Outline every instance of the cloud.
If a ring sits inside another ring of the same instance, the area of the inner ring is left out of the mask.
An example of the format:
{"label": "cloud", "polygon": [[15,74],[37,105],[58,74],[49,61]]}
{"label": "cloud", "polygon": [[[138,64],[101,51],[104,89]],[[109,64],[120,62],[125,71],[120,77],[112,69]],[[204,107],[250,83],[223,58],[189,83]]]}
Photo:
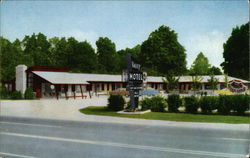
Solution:
{"label": "cloud", "polygon": [[215,66],[220,67],[220,64],[224,61],[222,53],[223,53],[223,43],[225,43],[226,39],[225,35],[221,32],[215,30],[213,31],[208,33],[202,34],[197,34],[192,36],[187,40],[186,41],[184,45],[187,51],[187,56],[188,68],[191,65],[197,56],[199,52],[203,52],[203,53],[208,59],[210,64]]}

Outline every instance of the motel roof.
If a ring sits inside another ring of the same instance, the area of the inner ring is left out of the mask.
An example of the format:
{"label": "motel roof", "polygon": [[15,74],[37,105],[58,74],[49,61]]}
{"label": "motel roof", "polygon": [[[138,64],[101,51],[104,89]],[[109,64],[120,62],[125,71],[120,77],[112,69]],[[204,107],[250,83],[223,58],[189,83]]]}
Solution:
{"label": "motel roof", "polygon": [[[150,83],[163,83],[163,80],[161,80],[165,77],[148,76],[147,78],[147,82]],[[179,81],[179,83],[190,83],[194,80],[192,80],[192,76],[180,76]],[[208,80],[212,77],[208,75],[203,75],[205,76],[198,76],[201,77],[201,81],[199,82],[204,83],[208,83]],[[223,75],[215,75],[214,78],[217,78],[219,83],[224,83],[225,81],[225,76]],[[234,80],[238,80],[244,83],[250,83],[249,81],[233,77],[229,76],[228,77],[228,82]],[[176,78],[178,78],[177,76]]]}
{"label": "motel roof", "polygon": [[66,72],[56,72],[40,71],[31,71],[35,74],[39,76],[44,79],[53,84],[89,84],[85,79],[85,78],[81,76],[81,74],[70,73]]}
{"label": "motel roof", "polygon": [[91,74],[79,73],[61,72],[57,72],[39,71],[31,71],[35,74],[39,76],[53,84],[90,84],[87,82],[122,82],[122,77],[121,75],[117,75],[99,74]]}
{"label": "motel roof", "polygon": [[[191,82],[192,82],[192,76],[180,76],[179,82],[183,83],[188,82],[186,83]],[[225,81],[225,76],[223,75],[215,75],[214,78],[218,79],[219,84],[220,83],[224,83]],[[212,76],[206,75],[202,76],[198,76],[201,77],[201,81],[199,82],[203,83],[207,83],[208,81],[211,77]],[[229,76],[228,77],[228,82],[234,80],[238,80],[244,83],[248,83],[250,82],[242,79],[241,79]]]}
{"label": "motel roof", "polygon": [[162,80],[163,77],[152,76],[148,76],[147,78],[147,82],[150,83],[163,83],[163,78]]}
{"label": "motel roof", "polygon": [[[53,84],[88,84],[91,82],[123,82],[122,77],[122,75],[118,75],[100,74],[96,74],[80,73],[60,72],[39,71],[38,71],[31,71],[35,74],[48,81]],[[148,76],[146,82],[151,83],[163,83],[162,77],[152,76]],[[191,83],[192,81],[192,76],[180,76],[179,82],[182,83]],[[220,83],[224,83],[225,81],[225,76],[223,75],[216,75],[213,77],[217,78]],[[244,80],[237,78],[228,76],[228,82],[234,80],[239,80],[243,82],[244,83],[249,83],[249,81]],[[210,76],[199,76],[202,78],[201,81],[203,83],[207,83],[210,78]]]}

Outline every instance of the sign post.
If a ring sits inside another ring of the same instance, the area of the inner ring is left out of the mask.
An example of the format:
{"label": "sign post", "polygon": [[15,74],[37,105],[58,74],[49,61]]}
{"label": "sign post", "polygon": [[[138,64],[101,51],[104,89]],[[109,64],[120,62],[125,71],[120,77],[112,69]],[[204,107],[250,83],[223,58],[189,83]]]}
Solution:
{"label": "sign post", "polygon": [[141,65],[136,62],[131,55],[131,54],[128,53],[127,56],[127,88],[130,94],[130,98],[131,106],[132,109],[136,109],[138,106],[139,95],[139,91],[142,89],[142,85],[144,77],[143,72],[141,70]]}

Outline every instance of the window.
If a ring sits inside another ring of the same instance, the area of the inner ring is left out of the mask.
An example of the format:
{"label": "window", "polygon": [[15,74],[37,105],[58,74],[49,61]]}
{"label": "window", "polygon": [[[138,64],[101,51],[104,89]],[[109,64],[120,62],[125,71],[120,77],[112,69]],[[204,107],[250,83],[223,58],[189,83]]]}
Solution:
{"label": "window", "polygon": [[29,73],[28,76],[28,87],[33,88],[33,73]]}

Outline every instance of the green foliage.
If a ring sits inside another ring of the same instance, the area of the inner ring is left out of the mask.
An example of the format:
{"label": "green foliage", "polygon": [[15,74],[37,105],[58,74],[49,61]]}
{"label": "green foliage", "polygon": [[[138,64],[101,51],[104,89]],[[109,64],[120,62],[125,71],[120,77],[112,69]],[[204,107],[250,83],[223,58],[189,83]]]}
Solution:
{"label": "green foliage", "polygon": [[24,98],[27,99],[34,99],[35,97],[35,96],[32,89],[31,88],[27,88],[24,94]]}
{"label": "green foliage", "polygon": [[200,76],[192,76],[192,87],[194,91],[196,91],[200,90],[201,82],[203,78]]}
{"label": "green foliage", "polygon": [[212,113],[212,110],[214,110],[218,108],[218,96],[205,96],[201,98],[200,97],[199,104],[199,105],[201,109],[203,114],[208,114]]}
{"label": "green foliage", "polygon": [[209,69],[209,75],[222,75],[222,73],[220,69],[220,68],[213,66]]}
{"label": "green foliage", "polygon": [[150,98],[145,98],[139,102],[140,107],[141,105],[141,110],[144,110],[142,111],[146,110],[151,109],[152,103],[152,99]]}
{"label": "green foliage", "polygon": [[108,103],[107,108],[112,111],[116,111],[123,110],[125,103],[125,102],[124,98],[120,95],[110,95],[108,99]]}
{"label": "green foliage", "polygon": [[165,99],[164,98],[159,96],[154,96],[156,97],[152,97],[151,100],[151,111],[154,112],[164,112],[166,107],[167,107],[167,103]]}
{"label": "green foliage", "polygon": [[129,52],[133,57],[133,58],[138,59],[140,54],[140,50],[141,46],[139,45],[136,46],[132,48],[128,48],[120,50],[117,52],[117,56],[118,60],[116,66],[120,67],[119,68],[119,70],[123,70],[127,68],[127,61],[126,56]]}
{"label": "green foliage", "polygon": [[0,85],[0,99],[8,99],[9,98],[9,94],[5,86],[1,84]]}
{"label": "green foliage", "polygon": [[[139,59],[142,66],[147,68],[149,69],[154,68],[159,75],[172,74],[176,75],[185,73],[186,71],[186,56],[184,47],[179,43],[177,37],[177,33],[173,30],[166,26],[160,26],[159,28],[150,34],[147,40],[142,43],[141,48],[140,59]],[[153,74],[147,73],[151,76]]]}
{"label": "green foliage", "polygon": [[199,107],[198,100],[195,96],[191,96],[189,97],[185,97],[184,99],[185,111],[188,113],[197,113],[198,107]]}
{"label": "green foliage", "polygon": [[181,105],[182,107],[182,101],[179,95],[175,94],[171,94],[173,95],[168,95],[167,101],[168,105],[168,111],[171,112],[178,112],[178,109]]}
{"label": "green foliage", "polygon": [[12,91],[10,98],[15,100],[16,99],[22,99],[23,98],[21,92],[19,91],[14,91],[13,93]]}
{"label": "green foliage", "polygon": [[165,99],[164,98],[159,96],[154,96],[156,97],[149,98],[145,98],[141,101],[139,103],[142,108],[142,110],[146,110],[151,109],[152,112],[164,112],[166,107],[167,107],[167,103]]}
{"label": "green foliage", "polygon": [[211,65],[210,65],[208,60],[207,57],[206,58],[202,52],[200,52],[197,56],[195,60],[191,66],[190,70],[189,74],[190,72],[190,75],[205,75],[209,74],[209,72]]}
{"label": "green foliage", "polygon": [[33,61],[35,65],[40,66],[46,65],[47,66],[51,66],[54,64],[52,64],[50,59],[51,57],[51,53],[49,50],[51,46],[51,45],[47,39],[47,38],[44,34],[40,33],[37,34],[37,35],[33,33],[31,36],[25,36],[22,42],[22,46],[24,47],[24,52],[25,54],[29,54]]}
{"label": "green foliage", "polygon": [[229,115],[233,107],[233,99],[232,99],[233,97],[225,95],[221,95],[219,96],[218,107],[218,113],[221,114],[225,115]]}
{"label": "green foliage", "polygon": [[224,95],[220,95],[219,97],[218,112],[220,114],[228,115],[232,111],[239,115],[244,115],[245,113],[245,111],[249,110],[249,95],[232,95],[228,96]]}
{"label": "green foliage", "polygon": [[6,81],[11,80],[14,78],[15,74],[15,67],[19,64],[24,64],[28,66],[31,66],[32,64],[29,54],[25,54],[22,50],[21,47],[21,43],[19,40],[15,40],[15,41],[11,43],[10,41],[0,36],[0,49],[1,47],[0,56],[0,76],[1,80],[5,80]]}
{"label": "green foliage", "polygon": [[14,79],[15,73],[15,67],[20,64],[23,64],[29,67],[34,66],[46,66],[67,67],[70,72],[99,73],[120,74],[126,67],[126,54],[129,53],[143,65],[142,70],[148,72],[149,75],[182,74],[186,71],[186,56],[184,47],[178,42],[176,33],[168,27],[162,25],[157,31],[152,32],[148,39],[142,44],[144,46],[139,45],[116,52],[115,43],[106,37],[100,37],[96,42],[97,50],[96,52],[90,44],[86,41],[77,41],[74,37],[67,38],[63,37],[61,38],[55,37],[48,39],[45,35],[41,33],[25,36],[23,40],[19,41],[18,39],[12,42],[0,36],[0,45],[1,49],[0,54],[0,74],[1,80],[10,80]]}
{"label": "green foliage", "polygon": [[209,80],[208,78],[208,84],[210,88],[210,89],[215,90],[217,89],[218,79],[216,78],[212,75],[212,77],[211,75]]}
{"label": "green foliage", "polygon": [[226,73],[230,76],[232,76],[249,80],[249,22],[239,27],[233,28],[231,35],[223,46],[224,49],[223,56],[225,60],[221,65],[225,73]]}
{"label": "green foliage", "polygon": [[233,101],[233,105],[232,110],[238,114],[239,115],[244,115],[245,111],[249,110],[249,102],[250,104],[249,100],[250,102],[249,97],[249,95],[233,95],[235,96],[231,96]]}
{"label": "green foliage", "polygon": [[116,64],[118,59],[117,56],[115,44],[108,38],[106,37],[100,37],[96,42],[97,49],[97,53],[99,65],[99,68],[104,72],[115,72],[117,68]]}
{"label": "green foliage", "polygon": [[176,77],[171,75],[167,75],[165,80],[163,77],[162,79],[164,83],[167,87],[168,92],[169,91],[171,91],[177,88],[175,87],[178,87],[178,82],[180,77],[176,78]]}

